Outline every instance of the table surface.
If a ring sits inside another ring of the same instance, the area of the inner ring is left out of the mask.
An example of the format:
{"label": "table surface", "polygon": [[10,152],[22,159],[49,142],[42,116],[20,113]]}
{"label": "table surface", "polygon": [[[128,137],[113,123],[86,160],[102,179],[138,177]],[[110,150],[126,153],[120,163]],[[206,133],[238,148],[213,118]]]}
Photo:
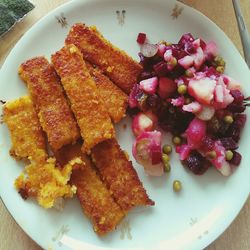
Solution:
{"label": "table surface", "polygon": [[[185,0],[181,2],[193,7],[202,12],[217,24],[229,37],[234,43],[242,54],[242,48],[236,22],[231,0],[223,0],[219,1],[215,0],[205,0],[201,1],[195,0]],[[250,197],[235,220],[227,230],[214,242],[205,249],[209,250],[250,249]],[[31,0],[37,6],[30,14],[19,23],[8,33],[2,38],[0,38],[0,66],[2,65],[9,52],[21,37],[34,23],[51,10],[67,1],[63,0]],[[0,199],[0,216],[1,220],[0,227],[0,250],[10,250],[14,249],[23,250],[42,250],[39,246],[25,234],[21,228],[17,225],[4,206]],[[250,0],[241,0],[240,2],[248,29],[250,27]]]}

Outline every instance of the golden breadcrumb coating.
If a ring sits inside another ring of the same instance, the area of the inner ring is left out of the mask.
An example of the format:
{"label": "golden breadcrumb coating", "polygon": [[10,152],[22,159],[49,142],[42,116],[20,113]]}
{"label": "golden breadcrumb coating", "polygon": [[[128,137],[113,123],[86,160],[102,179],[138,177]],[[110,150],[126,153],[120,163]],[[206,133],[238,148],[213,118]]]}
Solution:
{"label": "golden breadcrumb coating", "polygon": [[10,150],[10,154],[18,159],[28,158],[30,160],[38,163],[41,162],[43,163],[48,157],[46,149],[45,138],[41,127],[35,110],[32,101],[29,96],[25,96],[16,100],[7,102],[3,108],[3,117],[4,121],[7,125],[10,132],[11,139],[12,145]]}
{"label": "golden breadcrumb coating", "polygon": [[69,145],[64,147],[58,151],[56,156],[59,162],[62,164],[73,158],[80,156],[83,162],[82,164],[77,164],[73,167],[73,171],[71,177],[71,183],[77,187],[77,196],[84,212],[90,219],[92,221],[94,230],[98,235],[103,235],[115,229],[118,224],[124,216],[124,214],[120,207],[116,204],[107,188],[102,182],[94,169],[93,164],[88,156],[81,152],[81,144],[76,144],[74,145]]}
{"label": "golden breadcrumb coating", "polygon": [[77,162],[81,162],[81,159],[75,159],[67,164],[62,168],[57,168],[55,158],[49,158],[44,165],[37,165],[36,163],[32,163],[25,167],[25,171],[17,178],[15,182],[15,186],[24,199],[31,197],[36,198],[39,204],[40,205],[45,208],[49,208],[53,207],[56,203],[58,199],[66,197],[72,197],[76,191],[76,188],[73,184],[72,186],[68,184],[71,174],[72,170],[72,166]]}
{"label": "golden breadcrumb coating", "polygon": [[52,56],[52,62],[58,74],[61,78],[61,82],[70,101],[72,110],[74,113],[81,131],[81,135],[84,140],[83,150],[88,153],[90,153],[90,149],[99,143],[107,139],[113,138],[115,135],[115,131],[110,118],[104,106],[101,102],[99,97],[97,88],[95,83],[88,71],[86,65],[78,48],[74,45],[67,45],[53,55]]}
{"label": "golden breadcrumb coating", "polygon": [[80,49],[82,53],[84,58],[90,62],[100,67],[111,80],[126,93],[129,94],[133,86],[137,81],[138,77],[142,71],[142,66],[130,57],[123,51],[113,45],[107,40],[103,37],[101,33],[94,27],[89,27],[82,23],[78,23],[73,25],[66,39],[65,44],[74,44]]}
{"label": "golden breadcrumb coating", "polygon": [[44,131],[46,132],[49,143],[53,150],[55,151],[67,144],[74,143],[80,136],[79,129],[73,115],[65,96],[64,95],[60,80],[55,71],[52,65],[49,64],[48,60],[44,57],[35,57],[21,64],[19,68],[19,75],[26,83],[40,120],[41,125]]}
{"label": "golden breadcrumb coating", "polygon": [[112,140],[107,140],[95,146],[92,150],[92,159],[96,166],[99,171],[101,177],[111,191],[116,201],[121,207],[124,211],[128,211],[136,206],[145,205],[154,205],[154,203],[148,196],[135,170],[132,165],[131,161],[128,160],[126,154],[120,148],[119,143],[114,139],[110,139]]}
{"label": "golden breadcrumb coating", "polygon": [[90,63],[86,62],[87,67],[90,73],[96,84],[100,98],[102,101],[105,107],[113,122],[117,123],[118,122],[126,115],[126,110],[128,103],[128,96],[120,89],[106,76],[98,69],[93,67]]}

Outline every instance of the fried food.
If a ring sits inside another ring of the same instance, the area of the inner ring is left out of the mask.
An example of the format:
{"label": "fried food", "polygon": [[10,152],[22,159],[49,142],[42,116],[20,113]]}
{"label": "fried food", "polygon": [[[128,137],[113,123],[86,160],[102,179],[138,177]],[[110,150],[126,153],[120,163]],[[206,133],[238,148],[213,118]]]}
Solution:
{"label": "fried food", "polygon": [[73,25],[66,39],[65,44],[74,44],[80,49],[82,53],[84,58],[90,62],[100,67],[111,80],[126,93],[129,94],[133,86],[136,82],[138,77],[142,71],[142,66],[130,57],[123,51],[113,45],[107,40],[103,37],[101,33],[94,27],[89,27],[82,23],[78,23]]}
{"label": "fried food", "polygon": [[115,131],[110,118],[99,98],[98,90],[94,81],[88,71],[86,65],[78,48],[74,45],[67,45],[53,55],[52,56],[52,62],[58,74],[61,78],[61,82],[70,101],[72,110],[75,115],[78,124],[80,128],[81,135],[84,140],[83,151],[89,153],[90,153],[90,149],[99,143],[107,139],[113,138],[115,135]]}
{"label": "fried food", "polygon": [[111,139],[103,142],[95,146],[92,150],[92,159],[96,166],[99,171],[101,177],[111,191],[116,201],[124,211],[128,211],[136,206],[145,205],[154,205],[154,203],[148,196],[135,170],[132,165],[131,161],[128,160],[124,151],[122,151],[119,145],[115,139]]}
{"label": "fried food", "polygon": [[93,224],[94,231],[100,235],[103,235],[115,229],[120,221],[124,216],[124,214],[120,207],[116,204],[106,186],[102,182],[94,169],[93,164],[88,156],[82,153],[80,144],[73,145],[69,145],[64,147],[58,151],[56,157],[60,163],[64,165],[68,161],[73,158],[80,156],[83,162],[82,164],[78,164],[74,166],[73,171],[71,178],[71,183],[77,187],[77,196],[79,200],[83,210],[85,214],[89,217]]}
{"label": "fried food", "polygon": [[72,186],[68,184],[72,170],[72,166],[77,162],[81,162],[80,159],[75,159],[71,161],[62,168],[61,169],[56,167],[56,158],[50,158],[42,165],[37,165],[36,163],[32,163],[25,167],[25,171],[16,179],[15,184],[16,188],[24,199],[30,198],[36,198],[38,202],[42,207],[47,208],[55,207],[60,199],[68,197],[68,198],[72,197],[76,191],[76,188],[73,184]]}
{"label": "fried food", "polygon": [[100,98],[105,106],[107,111],[113,122],[117,123],[118,122],[124,117],[125,117],[126,110],[128,102],[128,96],[120,89],[106,76],[97,68],[94,68],[90,63],[86,62],[87,67],[90,73],[96,84]]}
{"label": "fried food", "polygon": [[16,100],[7,102],[3,108],[3,117],[4,121],[7,125],[10,132],[11,139],[12,145],[10,151],[11,155],[18,159],[23,159],[27,158],[37,163],[44,163],[48,156],[47,154],[46,147],[45,138],[41,127],[35,110],[32,101],[29,96],[25,96]]}
{"label": "fried food", "polygon": [[45,57],[35,57],[21,64],[19,68],[19,74],[26,83],[37,112],[42,128],[46,132],[49,143],[53,150],[55,151],[67,144],[74,143],[80,136],[79,129],[71,111],[69,105],[63,92],[63,89],[60,83],[60,80],[55,71],[52,65],[51,66]]}

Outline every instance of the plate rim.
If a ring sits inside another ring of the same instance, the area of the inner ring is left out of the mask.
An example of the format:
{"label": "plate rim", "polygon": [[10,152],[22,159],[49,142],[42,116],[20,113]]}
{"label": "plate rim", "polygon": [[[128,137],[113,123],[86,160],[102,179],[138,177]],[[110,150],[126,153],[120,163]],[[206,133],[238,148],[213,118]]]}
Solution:
{"label": "plate rim", "polygon": [[[43,25],[48,18],[53,15],[57,13],[61,10],[67,8],[68,5],[72,7],[79,4],[84,5],[88,3],[108,2],[111,0],[71,0],[58,6],[50,11],[40,19],[33,24],[16,43],[4,60],[0,69],[0,80],[3,72],[9,60],[18,48],[23,42],[29,34],[31,34],[35,28],[36,29]],[[199,247],[204,248],[213,242],[225,232],[237,217],[244,206],[249,196],[250,192],[250,187],[249,189],[241,200],[241,206],[232,209],[230,214],[226,216],[227,218],[226,222],[221,225],[219,230],[213,235],[199,242]],[[241,60],[240,65],[244,65],[244,69],[241,70],[248,73],[250,77],[249,69],[247,65],[239,51],[235,45],[224,31],[214,22],[201,12],[198,10],[177,0],[168,0],[170,1],[184,7],[190,11],[195,13],[196,16],[205,20],[217,30],[222,35],[226,38],[226,43],[229,43],[231,47],[233,47],[236,53],[237,53]],[[3,204],[7,211],[14,220],[17,225],[37,244],[41,247],[43,247],[39,241],[35,240],[33,236],[23,227],[18,222],[15,217],[10,211],[1,196],[1,190],[0,192],[0,198]],[[135,0],[138,2],[149,3],[153,3],[149,0]],[[156,0],[153,2],[157,4],[161,3],[165,4],[164,0]],[[123,249],[121,248],[116,248],[102,247],[102,249]],[[98,249],[100,248],[95,245],[92,246]],[[146,247],[140,247],[140,249],[146,249]],[[124,2],[121,0],[117,0],[117,2]],[[128,249],[135,249],[133,248],[125,248]],[[197,241],[196,244],[197,247]]]}

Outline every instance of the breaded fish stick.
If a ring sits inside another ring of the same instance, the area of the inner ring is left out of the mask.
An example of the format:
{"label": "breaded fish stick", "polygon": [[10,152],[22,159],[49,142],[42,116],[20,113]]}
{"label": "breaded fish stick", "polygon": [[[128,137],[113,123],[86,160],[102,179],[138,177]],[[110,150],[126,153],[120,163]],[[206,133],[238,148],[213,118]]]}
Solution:
{"label": "breaded fish stick", "polygon": [[145,205],[154,205],[154,203],[148,196],[136,172],[131,163],[127,158],[124,152],[121,150],[119,145],[115,139],[111,139],[103,142],[95,146],[92,150],[92,159],[96,166],[99,171],[101,177],[111,191],[115,200],[120,206],[126,212],[136,206]]}
{"label": "breaded fish stick", "polygon": [[24,96],[14,101],[10,101],[5,104],[3,110],[3,117],[4,121],[7,125],[10,132],[12,146],[10,150],[10,154],[18,159],[28,158],[32,161],[39,163],[44,163],[48,156],[46,149],[45,138],[32,102],[29,96]]}
{"label": "breaded fish stick", "polygon": [[124,216],[122,209],[116,204],[107,188],[104,183],[103,184],[93,167],[93,164],[87,155],[83,154],[81,151],[81,144],[76,144],[74,145],[69,145],[64,147],[58,151],[56,157],[60,163],[60,164],[64,165],[70,160],[76,157],[81,156],[83,163],[73,167],[73,171],[71,177],[71,183],[77,187],[77,196],[84,212],[90,219],[92,221],[94,230],[98,235],[103,235],[115,229],[118,224]]}
{"label": "breaded fish stick", "polygon": [[142,66],[130,57],[123,51],[113,45],[101,35],[101,33],[94,27],[87,27],[85,24],[80,23],[73,25],[66,39],[65,44],[74,44],[80,49],[82,53],[84,58],[90,62],[100,67],[111,80],[126,93],[129,94],[131,90],[142,70]]}
{"label": "breaded fish stick", "polygon": [[96,84],[97,88],[99,92],[99,95],[105,107],[113,122],[117,123],[118,122],[124,117],[125,117],[126,110],[128,102],[128,96],[120,89],[106,76],[98,69],[93,67],[90,63],[86,62],[86,64],[90,73]]}
{"label": "breaded fish stick", "polygon": [[115,130],[108,114],[99,98],[98,91],[95,83],[88,71],[86,65],[78,48],[74,45],[67,45],[53,55],[52,56],[52,61],[57,72],[61,79],[62,84],[70,101],[72,110],[75,115],[78,124],[80,128],[81,134],[84,140],[83,151],[89,153],[91,148],[97,144],[107,139],[113,138],[115,135]]}
{"label": "breaded fish stick", "polygon": [[55,151],[67,144],[74,143],[80,136],[79,129],[71,111],[68,103],[64,95],[60,80],[55,71],[52,65],[51,66],[45,57],[36,57],[21,64],[19,71],[20,76],[26,83],[30,93],[33,102],[37,111],[42,128],[46,132],[49,143],[53,150]]}

